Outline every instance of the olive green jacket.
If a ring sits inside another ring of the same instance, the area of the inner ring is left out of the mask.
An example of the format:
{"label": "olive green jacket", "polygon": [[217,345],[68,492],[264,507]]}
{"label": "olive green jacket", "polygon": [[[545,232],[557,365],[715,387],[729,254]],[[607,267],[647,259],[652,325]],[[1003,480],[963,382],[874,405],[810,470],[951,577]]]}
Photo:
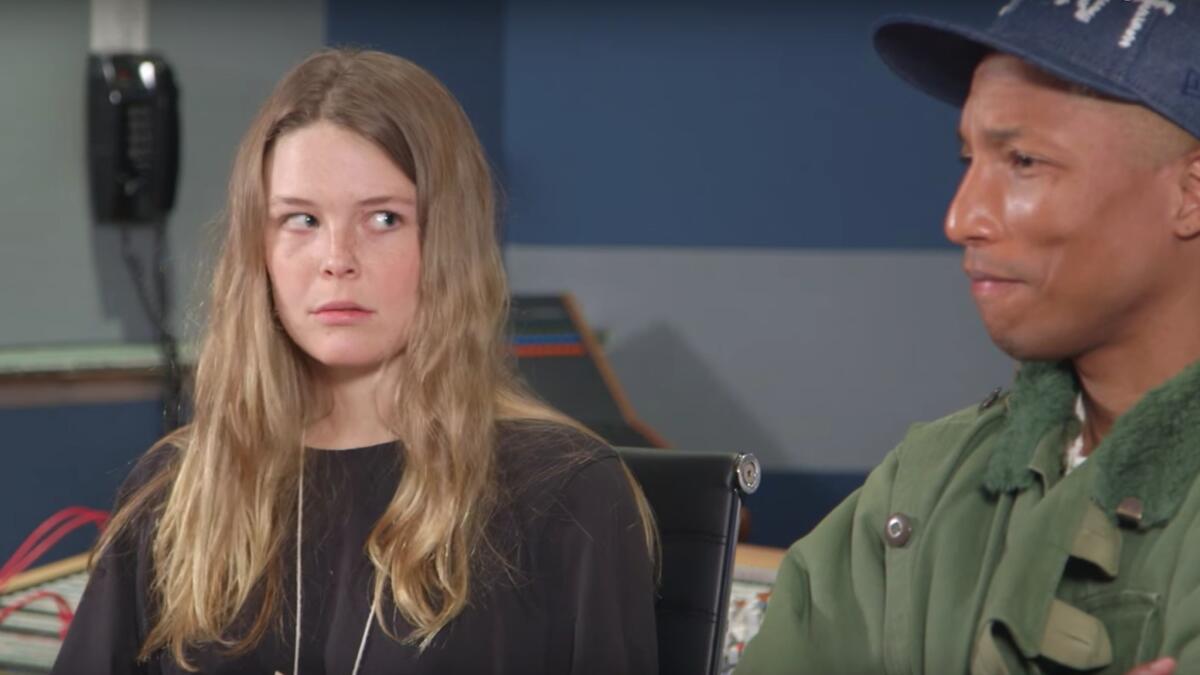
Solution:
{"label": "olive green jacket", "polygon": [[1200,363],[1190,367],[1121,417],[1087,462],[1064,477],[1062,451],[1080,429],[1073,412],[1077,386],[1069,368],[1053,364],[1025,364],[1010,393],[929,424],[916,426],[855,493],[790,550],[782,564],[761,631],[748,647],[736,672],[740,675],[773,673],[878,674],[1126,673],[1132,666],[1162,656],[1177,657],[1180,675],[1200,672],[1200,460]]}

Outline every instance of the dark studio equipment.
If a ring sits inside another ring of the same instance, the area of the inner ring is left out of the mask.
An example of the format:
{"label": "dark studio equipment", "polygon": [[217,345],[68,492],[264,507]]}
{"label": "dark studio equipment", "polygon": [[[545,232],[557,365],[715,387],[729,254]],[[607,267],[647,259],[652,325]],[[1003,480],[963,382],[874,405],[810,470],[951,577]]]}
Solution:
{"label": "dark studio equipment", "polygon": [[161,227],[174,204],[179,162],[179,130],[178,95],[172,70],[160,56],[134,54],[90,55],[88,64],[88,161],[93,213],[96,222],[123,225],[143,225]]}
{"label": "dark studio equipment", "polygon": [[[182,398],[182,378],[176,342],[168,327],[169,295],[166,266],[165,235],[168,214],[174,205],[179,167],[180,132],[177,88],[172,70],[162,57],[151,53],[109,53],[89,55],[87,70],[87,161],[93,218],[98,225],[120,228],[122,259],[130,275],[140,303],[155,332],[162,354],[165,374],[164,425],[167,431],[179,427]],[[134,229],[149,230],[154,242],[149,266],[135,253],[132,243]]]}

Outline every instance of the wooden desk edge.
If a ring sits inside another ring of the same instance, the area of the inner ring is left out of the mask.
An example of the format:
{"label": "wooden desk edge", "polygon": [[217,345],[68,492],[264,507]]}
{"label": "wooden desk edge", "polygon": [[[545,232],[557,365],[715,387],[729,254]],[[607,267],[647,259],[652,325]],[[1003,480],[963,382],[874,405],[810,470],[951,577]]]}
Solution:
{"label": "wooden desk edge", "polygon": [[[15,576],[1,589],[0,593],[9,593],[26,589],[60,577],[85,570],[87,566],[88,554],[84,553],[27,571]],[[735,564],[739,566],[770,570],[776,570],[786,554],[786,550],[746,544],[738,544],[735,553]]]}
{"label": "wooden desk edge", "polygon": [[783,549],[746,544],[738,544],[735,553],[735,565],[741,567],[748,567],[776,571],[787,552]]}
{"label": "wooden desk edge", "polygon": [[20,591],[71,574],[86,570],[89,554],[84,553],[33,569],[14,576],[7,584],[0,588],[0,592],[5,594]]}

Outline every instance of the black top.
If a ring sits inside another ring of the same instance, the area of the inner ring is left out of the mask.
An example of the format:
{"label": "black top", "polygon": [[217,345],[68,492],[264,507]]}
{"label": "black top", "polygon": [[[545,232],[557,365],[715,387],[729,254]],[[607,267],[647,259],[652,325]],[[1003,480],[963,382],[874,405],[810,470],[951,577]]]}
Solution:
{"label": "black top", "polygon": [[[653,568],[644,543],[633,496],[614,451],[575,431],[522,424],[504,424],[498,437],[502,493],[507,498],[492,521],[516,573],[479,572],[472,577],[472,602],[436,638],[424,652],[393,640],[375,622],[366,646],[360,674],[499,673],[518,675],[585,673],[653,673],[657,671]],[[311,452],[305,482],[301,672],[305,675],[346,675],[352,670],[370,605],[372,568],[364,552],[365,539],[390,500],[399,479],[398,455],[394,443],[350,450]],[[124,673],[184,675],[168,653],[158,653],[147,663],[135,663],[135,656],[148,631],[149,527],[136,531],[137,546],[113,546],[98,560],[53,671],[62,675]],[[284,617],[251,652],[233,658],[218,647],[198,647],[194,658],[202,673],[257,674],[292,673],[294,641],[294,564],[286,564]],[[135,486],[146,471],[135,471],[126,484]],[[395,632],[402,637],[409,630],[401,622]],[[384,616],[395,617],[389,602]]]}

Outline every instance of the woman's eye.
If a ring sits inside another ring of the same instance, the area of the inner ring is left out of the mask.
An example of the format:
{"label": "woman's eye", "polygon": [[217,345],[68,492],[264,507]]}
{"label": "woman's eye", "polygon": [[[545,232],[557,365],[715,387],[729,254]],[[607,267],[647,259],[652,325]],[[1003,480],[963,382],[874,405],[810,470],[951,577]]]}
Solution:
{"label": "woman's eye", "polygon": [[318,222],[315,216],[305,213],[293,213],[285,216],[283,222],[284,226],[294,229],[311,229],[317,226]]}
{"label": "woman's eye", "polygon": [[387,229],[395,227],[401,223],[401,218],[398,213],[387,211],[381,211],[373,213],[371,220],[373,225],[380,229]]}

